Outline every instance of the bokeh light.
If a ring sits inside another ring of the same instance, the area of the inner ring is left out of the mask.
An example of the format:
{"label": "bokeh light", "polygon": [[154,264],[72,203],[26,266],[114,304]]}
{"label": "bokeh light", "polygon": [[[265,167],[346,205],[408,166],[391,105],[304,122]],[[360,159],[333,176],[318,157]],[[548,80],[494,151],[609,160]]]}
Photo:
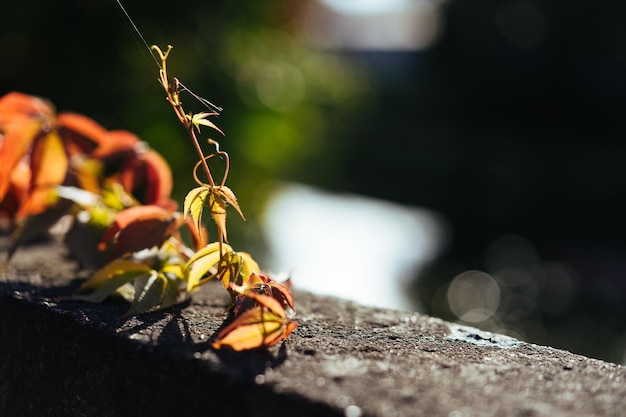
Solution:
{"label": "bokeh light", "polygon": [[500,303],[500,289],[496,281],[489,274],[479,271],[471,270],[462,273],[456,276],[449,285],[447,292],[447,300],[451,311],[461,320],[468,323],[477,323],[485,321],[495,313]]}

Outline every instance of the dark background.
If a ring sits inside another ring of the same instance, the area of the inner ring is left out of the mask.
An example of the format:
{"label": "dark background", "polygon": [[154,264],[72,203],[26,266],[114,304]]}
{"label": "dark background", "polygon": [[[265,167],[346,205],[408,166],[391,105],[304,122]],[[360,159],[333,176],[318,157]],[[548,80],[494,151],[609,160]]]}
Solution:
{"label": "dark background", "polygon": [[[221,144],[231,155],[233,165],[230,180],[250,220],[238,233],[254,249],[264,247],[254,220],[263,208],[263,185],[274,179],[300,181],[333,190],[353,192],[431,209],[446,217],[451,233],[446,251],[415,280],[415,293],[428,312],[452,320],[456,318],[436,294],[459,273],[470,268],[490,272],[487,254],[495,241],[506,235],[522,236],[532,248],[533,262],[562,264],[572,271],[567,303],[557,310],[549,305],[561,301],[558,282],[536,289],[536,279],[508,287],[502,294],[527,295],[533,305],[517,309],[502,303],[498,323],[482,323],[485,327],[611,361],[623,362],[626,345],[626,264],[624,260],[623,217],[626,207],[626,143],[623,139],[626,103],[626,3],[615,1],[532,1],[545,15],[545,30],[539,44],[523,49],[506,40],[495,18],[504,1],[455,0],[442,6],[443,30],[437,42],[427,50],[412,52],[320,50],[299,40],[297,24],[301,2],[212,1],[129,1],[124,5],[150,44],[175,45],[169,69],[193,91],[225,108],[217,123],[227,134]],[[112,0],[50,2],[26,0],[3,4],[0,29],[0,94],[15,90],[46,97],[60,110],[84,113],[108,128],[134,131],[169,159],[175,174],[177,200],[191,185],[190,167],[194,153],[164,99],[157,82],[157,67]],[[264,105],[253,93],[261,81],[276,90],[283,84],[271,80],[272,63],[285,63],[298,67],[309,88],[306,96],[287,109]]]}

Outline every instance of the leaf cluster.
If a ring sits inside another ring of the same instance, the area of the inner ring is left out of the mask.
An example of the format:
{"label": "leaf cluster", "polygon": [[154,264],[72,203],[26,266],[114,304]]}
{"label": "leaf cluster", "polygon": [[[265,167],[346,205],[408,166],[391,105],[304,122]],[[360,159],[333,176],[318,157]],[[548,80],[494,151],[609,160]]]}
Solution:
{"label": "leaf cluster", "polygon": [[[97,271],[81,287],[76,299],[99,303],[116,294],[131,301],[127,316],[170,307],[189,297],[200,286],[213,279],[219,280],[232,297],[232,322],[222,330],[213,346],[242,350],[273,345],[286,338],[298,325],[293,319],[295,310],[289,288],[262,274],[258,265],[248,253],[235,251],[227,242],[226,217],[228,205],[244,218],[234,192],[225,185],[229,169],[228,153],[219,150],[218,141],[209,138],[207,143],[216,150],[206,155],[197,137],[203,127],[222,133],[210,119],[216,112],[185,113],[180,97],[181,85],[176,78],[170,83],[165,67],[171,46],[164,52],[153,46],[161,61],[160,82],[176,115],[187,131],[200,159],[191,172],[197,184],[185,197],[182,213],[177,211],[177,204],[171,200],[172,174],[166,160],[130,132],[107,130],[86,116],[70,113],[56,114],[53,106],[45,100],[15,92],[0,98],[0,217],[13,228],[13,241],[5,265],[20,244],[63,218],[69,219],[70,226],[65,241],[68,246],[85,246],[92,240],[93,252]],[[226,164],[221,182],[215,181],[207,161],[216,156]],[[209,213],[217,234],[216,239],[209,243],[209,229],[203,225],[203,212]],[[192,237],[191,248],[182,242],[180,228],[186,228]],[[198,174],[200,168],[207,181],[201,181]]]}

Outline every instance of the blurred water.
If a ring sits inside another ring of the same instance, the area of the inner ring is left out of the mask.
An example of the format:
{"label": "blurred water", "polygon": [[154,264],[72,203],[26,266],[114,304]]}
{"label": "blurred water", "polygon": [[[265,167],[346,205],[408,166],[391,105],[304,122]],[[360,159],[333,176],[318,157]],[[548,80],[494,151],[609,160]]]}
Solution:
{"label": "blurred water", "polygon": [[420,309],[406,293],[406,287],[417,275],[421,267],[439,253],[445,241],[446,229],[445,222],[433,212],[420,208],[403,206],[385,201],[351,195],[334,194],[297,184],[287,184],[282,187],[269,204],[264,215],[263,223],[272,255],[269,267],[274,273],[287,272],[292,279],[295,288],[303,289],[316,293],[350,299],[366,305],[400,309]]}

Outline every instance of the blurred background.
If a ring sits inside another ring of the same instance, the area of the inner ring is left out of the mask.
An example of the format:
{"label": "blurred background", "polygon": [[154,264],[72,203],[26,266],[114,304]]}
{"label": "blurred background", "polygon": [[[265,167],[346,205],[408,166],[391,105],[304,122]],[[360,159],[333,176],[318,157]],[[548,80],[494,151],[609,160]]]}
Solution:
{"label": "blurred background", "polygon": [[[219,141],[232,158],[229,181],[248,219],[244,224],[232,213],[229,220],[229,240],[236,249],[248,251],[273,273],[291,275],[296,287],[350,298],[367,304],[413,310],[618,363],[626,363],[626,270],[623,215],[626,211],[626,114],[626,3],[613,1],[501,0],[353,0],[127,1],[123,4],[149,44],[174,45],[167,68],[197,94],[224,108],[216,122],[227,135]],[[157,80],[158,67],[113,0],[69,0],[62,2],[24,0],[3,4],[0,31],[0,94],[15,90],[46,97],[60,110],[87,114],[108,129],[130,129],[166,157],[173,168],[178,202],[192,186],[193,149],[166,102]],[[188,110],[204,110],[190,95],[185,103]]]}

